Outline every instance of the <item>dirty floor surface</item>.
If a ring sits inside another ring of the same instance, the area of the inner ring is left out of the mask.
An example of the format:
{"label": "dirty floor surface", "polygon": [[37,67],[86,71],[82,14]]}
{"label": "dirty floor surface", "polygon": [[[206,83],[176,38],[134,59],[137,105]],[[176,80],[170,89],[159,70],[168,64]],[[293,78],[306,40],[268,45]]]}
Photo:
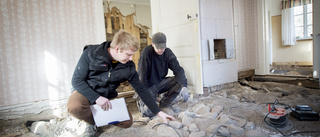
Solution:
{"label": "dirty floor surface", "polygon": [[[289,84],[272,82],[258,82],[241,80],[235,87],[231,88],[204,94],[200,96],[196,94],[185,103],[180,102],[174,105],[172,109],[167,109],[163,110],[176,118],[176,121],[172,121],[167,124],[163,124],[159,118],[150,119],[141,117],[136,105],[135,100],[131,98],[126,98],[127,105],[129,110],[133,115],[134,122],[131,128],[124,129],[110,125],[99,128],[96,136],[102,137],[106,136],[121,137],[135,136],[144,137],[162,137],[166,136],[175,137],[200,137],[223,136],[237,136],[258,137],[269,136],[278,137],[287,135],[290,136],[320,136],[320,121],[301,121],[289,114],[291,110],[290,107],[294,107],[297,105],[307,105],[311,107],[313,112],[320,112],[320,89],[306,88],[301,86]],[[63,137],[68,136],[79,136],[85,127],[85,123],[77,120],[68,115],[67,117],[59,119],[52,119],[49,121],[38,121],[42,122],[39,127],[28,127],[24,122],[20,125],[14,125],[3,129],[0,136],[17,136],[22,137],[45,136],[59,136]],[[276,101],[275,107],[279,110],[283,108],[286,114],[278,119],[268,115],[268,102],[271,108]],[[278,126],[279,122],[281,124],[277,129],[272,126]],[[268,126],[265,121],[269,122]]]}

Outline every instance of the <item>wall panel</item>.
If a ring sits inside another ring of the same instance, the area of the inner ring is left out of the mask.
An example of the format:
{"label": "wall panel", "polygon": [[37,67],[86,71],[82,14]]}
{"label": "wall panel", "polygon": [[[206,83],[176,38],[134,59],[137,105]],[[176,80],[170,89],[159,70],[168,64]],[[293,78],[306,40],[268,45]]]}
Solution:
{"label": "wall panel", "polygon": [[70,93],[72,73],[85,45],[88,44],[102,43],[100,35],[99,26],[96,19],[103,17],[103,13],[97,15],[97,9],[102,8],[102,1],[99,8],[97,2],[98,1],[81,0],[0,0],[0,47],[0,78],[0,106],[4,106],[48,99],[67,97]]}

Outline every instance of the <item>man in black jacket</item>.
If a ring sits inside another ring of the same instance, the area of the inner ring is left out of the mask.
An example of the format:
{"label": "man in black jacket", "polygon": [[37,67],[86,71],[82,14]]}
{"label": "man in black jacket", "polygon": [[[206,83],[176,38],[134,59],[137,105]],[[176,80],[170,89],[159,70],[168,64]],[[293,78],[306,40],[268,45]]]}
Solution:
{"label": "man in black jacket", "polygon": [[[74,90],[70,96],[67,104],[68,112],[73,116],[90,124],[89,129],[85,130],[94,130],[93,134],[95,134],[95,126],[92,126],[95,124],[90,107],[91,104],[98,104],[103,110],[107,111],[113,108],[109,100],[117,97],[118,94],[116,90],[120,83],[128,80],[131,85],[142,100],[150,109],[152,113],[156,114],[167,123],[167,119],[174,120],[172,116],[168,115],[160,110],[155,101],[151,96],[150,91],[140,82],[139,77],[135,69],[135,64],[131,61],[134,54],[140,47],[139,42],[132,35],[127,32],[120,30],[115,35],[112,42],[105,42],[99,45],[89,45],[85,47],[76,67],[72,79],[72,85]],[[132,117],[129,112],[130,120],[118,123],[114,125],[124,128],[129,128],[132,124]]]}
{"label": "man in black jacket", "polygon": [[[170,106],[172,102],[178,102],[173,100],[179,100],[182,98],[183,102],[187,101],[189,96],[187,88],[187,78],[186,80],[184,69],[180,66],[178,61],[176,57],[170,48],[167,48],[166,43],[166,37],[164,33],[158,32],[153,35],[152,40],[152,45],[147,46],[141,53],[138,65],[138,71],[139,77],[141,81],[145,86],[149,88],[153,95],[155,100],[158,94],[162,94],[163,96],[160,101],[160,108],[164,108]],[[152,112],[145,104],[144,102],[139,99],[137,103],[139,110],[143,115],[143,116],[152,117],[154,116]],[[175,75],[172,77],[167,77],[168,69],[172,70]]]}

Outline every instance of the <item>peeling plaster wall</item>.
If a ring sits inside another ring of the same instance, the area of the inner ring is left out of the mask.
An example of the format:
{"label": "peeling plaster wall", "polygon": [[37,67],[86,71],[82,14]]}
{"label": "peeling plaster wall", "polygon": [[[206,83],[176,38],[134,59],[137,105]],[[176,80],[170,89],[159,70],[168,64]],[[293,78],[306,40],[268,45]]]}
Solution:
{"label": "peeling plaster wall", "polygon": [[[113,7],[117,7],[124,16],[126,16],[136,12],[136,14],[134,17],[133,15],[135,24],[139,24],[144,25],[150,28],[150,29],[148,30],[149,34],[150,39],[152,36],[152,29],[151,12],[151,8],[149,3],[149,5],[143,4],[135,4],[133,0],[132,3],[126,2],[124,2],[110,1],[110,9]],[[105,4],[104,7],[104,12],[107,12],[108,10],[107,4]]]}

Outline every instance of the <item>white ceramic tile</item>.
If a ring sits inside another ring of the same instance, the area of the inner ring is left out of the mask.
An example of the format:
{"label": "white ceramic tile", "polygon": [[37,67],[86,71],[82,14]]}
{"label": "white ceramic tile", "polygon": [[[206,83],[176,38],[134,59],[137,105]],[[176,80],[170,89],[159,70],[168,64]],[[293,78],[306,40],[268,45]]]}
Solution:
{"label": "white ceramic tile", "polygon": [[219,18],[219,17],[220,13],[219,15],[220,10],[219,9],[221,8],[220,4],[220,0],[211,0],[210,7],[211,9],[210,14],[210,18]]}
{"label": "white ceramic tile", "polygon": [[230,19],[224,20],[226,19],[218,19],[217,22],[217,38],[221,38],[226,39],[233,38],[232,27],[232,20]]}
{"label": "white ceramic tile", "polygon": [[216,21],[218,19],[214,19],[210,18],[208,19],[207,20],[207,25],[206,23],[207,29],[207,38],[209,39],[213,39],[217,38],[217,34]]}
{"label": "white ceramic tile", "polygon": [[202,60],[204,61],[208,61],[209,59],[209,53],[208,40],[207,39],[205,40],[201,40],[201,46],[202,54],[201,52],[202,56]]}
{"label": "white ceramic tile", "polygon": [[226,46],[226,54],[227,58],[234,58],[234,40],[232,39],[225,39],[226,44],[225,42]]}
{"label": "white ceramic tile", "polygon": [[230,0],[220,0],[220,6],[221,8],[219,10],[219,17],[223,19],[232,19],[232,1]]}
{"label": "white ceramic tile", "polygon": [[211,4],[210,0],[200,0],[200,17],[202,17],[207,18],[211,16],[211,11],[210,2]]}
{"label": "white ceramic tile", "polygon": [[207,23],[207,19],[205,18],[200,18],[200,22],[201,26],[200,24],[201,35],[201,39],[207,39],[208,37]]}

